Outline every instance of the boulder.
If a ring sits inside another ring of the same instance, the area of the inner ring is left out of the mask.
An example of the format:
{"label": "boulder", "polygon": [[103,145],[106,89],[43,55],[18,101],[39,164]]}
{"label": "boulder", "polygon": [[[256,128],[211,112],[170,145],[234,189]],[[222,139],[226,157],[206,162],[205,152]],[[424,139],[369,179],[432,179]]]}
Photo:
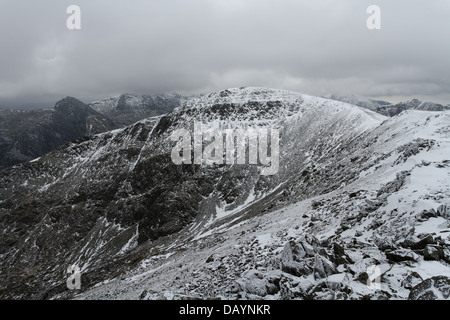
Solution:
{"label": "boulder", "polygon": [[398,242],[398,245],[404,248],[409,248],[418,242],[418,241],[417,237],[409,236],[407,237],[401,241]]}
{"label": "boulder", "polygon": [[382,278],[387,272],[391,270],[392,266],[387,263],[383,263],[385,264],[370,265],[366,267],[365,271],[364,271],[360,273],[356,276],[356,280],[368,286],[370,286],[376,283],[381,283]]}
{"label": "boulder", "polygon": [[411,289],[423,281],[423,278],[416,272],[412,271],[408,271],[408,272],[406,276],[401,283],[401,286],[407,289]]}
{"label": "boulder", "polygon": [[266,287],[267,294],[272,295],[273,295],[279,292],[280,290],[279,286],[276,285],[272,283],[268,283],[267,282]]}
{"label": "boulder", "polygon": [[361,296],[361,300],[378,300],[376,301],[383,300],[390,300],[392,296],[389,292],[381,290],[375,290],[374,292],[363,296],[362,298]]}
{"label": "boulder", "polygon": [[425,260],[439,260],[444,258],[444,252],[443,248],[437,245],[426,245],[424,249],[423,255]]}
{"label": "boulder", "polygon": [[371,258],[365,258],[363,259],[358,260],[353,264],[349,265],[348,267],[351,273],[357,278],[361,273],[366,272],[367,268],[372,265],[376,265],[380,263],[377,259]]}
{"label": "boulder", "polygon": [[374,240],[375,245],[382,251],[391,250],[395,250],[396,248],[395,244],[393,242],[391,238],[384,236],[386,237],[376,237]]}
{"label": "boulder", "polygon": [[350,285],[350,276],[346,273],[341,273],[337,274],[334,274],[327,277],[320,281],[313,287],[309,290],[307,296],[309,299],[326,300],[346,300],[352,292]]}
{"label": "boulder", "polygon": [[314,277],[316,280],[325,278],[333,274],[338,273],[338,272],[332,262],[326,258],[318,254],[316,254],[314,260]]}
{"label": "boulder", "polygon": [[282,272],[279,270],[273,270],[265,274],[265,278],[267,281],[266,285],[267,293],[271,295],[278,293],[280,290],[280,281],[282,276]]}
{"label": "boulder", "polygon": [[420,216],[422,219],[427,220],[427,219],[437,217],[437,214],[435,210],[433,209],[429,209],[431,210],[423,210]]}
{"label": "boulder", "polygon": [[315,263],[315,255],[320,254],[327,258],[327,253],[316,238],[309,235],[307,235],[297,242],[293,241],[289,241],[284,247],[281,256],[281,269],[283,271],[296,276],[302,276],[311,274],[313,272]]}
{"label": "boulder", "polygon": [[280,280],[279,285],[280,289],[279,293],[280,295],[280,299],[284,300],[299,299],[308,299],[307,292],[313,287],[313,283],[307,279],[294,279],[290,277],[287,277],[283,275]]}
{"label": "boulder", "polygon": [[417,285],[412,288],[407,299],[412,300],[441,300],[450,298],[450,278],[445,276],[434,276],[436,277],[429,278],[423,281]]}
{"label": "boulder", "polygon": [[297,276],[307,275],[313,272],[312,268],[308,264],[308,259],[306,259],[306,252],[302,245],[298,244],[293,241],[289,241],[283,249],[281,257],[281,269],[285,272]]}
{"label": "boulder", "polygon": [[350,285],[350,278],[348,274],[346,273],[337,273],[339,274],[334,274],[329,276],[322,281],[322,282],[327,288],[332,290],[335,291],[346,291],[344,292],[349,293],[351,292]]}
{"label": "boulder", "polygon": [[209,263],[214,262],[214,256],[212,255],[210,255],[206,261],[206,263]]}

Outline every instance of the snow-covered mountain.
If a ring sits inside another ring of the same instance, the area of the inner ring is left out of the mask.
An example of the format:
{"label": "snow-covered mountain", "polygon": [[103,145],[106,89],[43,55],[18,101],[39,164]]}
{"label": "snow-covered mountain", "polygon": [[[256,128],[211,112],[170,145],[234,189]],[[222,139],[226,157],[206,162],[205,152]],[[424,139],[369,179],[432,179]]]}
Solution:
{"label": "snow-covered mountain", "polygon": [[450,110],[449,108],[440,104],[435,103],[431,102],[423,102],[417,99],[411,99],[413,100],[398,103],[394,105],[388,106],[380,106],[376,111],[387,116],[394,116],[406,110],[413,110],[434,111],[439,111]]}
{"label": "snow-covered mountain", "polygon": [[143,119],[168,113],[181,104],[185,97],[175,93],[168,93],[166,94],[144,95],[121,94],[122,95],[93,102],[89,104],[90,107],[100,113],[105,115],[113,120],[121,126],[129,125]]}
{"label": "snow-covered mountain", "polygon": [[[450,112],[406,111],[392,118],[350,104],[286,91],[263,88],[234,88],[188,100],[168,114],[143,120],[127,127],[98,135],[88,140],[68,145],[33,161],[0,172],[0,297],[5,298],[109,298],[155,299],[191,297],[233,299],[365,299],[448,298],[450,286],[449,216],[445,206],[450,206],[449,152]],[[204,129],[279,129],[279,169],[276,175],[261,175],[261,164],[189,164],[175,165],[170,158],[174,143],[170,136],[179,129],[194,130],[195,121],[202,123]],[[82,292],[69,291],[66,286],[66,268],[72,264],[79,265],[82,273]],[[373,289],[367,284],[378,283],[370,270],[380,273],[380,289]]]}
{"label": "snow-covered mountain", "polygon": [[359,106],[376,112],[386,116],[392,117],[397,115],[406,110],[438,111],[450,110],[450,106],[443,106],[443,105],[431,102],[425,102],[415,99],[394,104],[384,101],[376,100],[355,95],[343,95],[331,94],[323,97],[330,99],[344,102]]}

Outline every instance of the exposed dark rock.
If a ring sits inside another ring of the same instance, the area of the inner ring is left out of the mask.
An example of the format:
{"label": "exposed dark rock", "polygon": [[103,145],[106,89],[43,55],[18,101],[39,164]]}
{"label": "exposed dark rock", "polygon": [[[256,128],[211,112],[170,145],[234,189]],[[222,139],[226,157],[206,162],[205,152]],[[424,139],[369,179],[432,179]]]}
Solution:
{"label": "exposed dark rock", "polygon": [[278,293],[280,290],[279,286],[274,285],[276,284],[271,283],[267,283],[266,286],[266,290],[269,295],[273,295]]}
{"label": "exposed dark rock", "polygon": [[450,278],[445,276],[437,276],[425,280],[412,288],[408,297],[409,300],[436,300],[449,299],[450,295]]}
{"label": "exposed dark rock", "polygon": [[421,214],[421,218],[426,220],[430,218],[437,217],[437,214],[435,210],[433,209],[429,209],[431,210],[424,210]]}
{"label": "exposed dark rock", "polygon": [[289,277],[282,276],[279,283],[280,287],[280,292],[279,290],[280,297],[281,299],[286,300],[290,300],[294,299],[303,298],[305,294],[300,286],[298,281],[296,281]]}
{"label": "exposed dark rock", "polygon": [[446,110],[449,108],[440,104],[429,102],[423,102],[417,99],[411,99],[413,100],[397,103],[399,104],[378,107],[375,111],[381,114],[392,117],[397,115],[406,110],[418,110],[437,111],[441,111]]}
{"label": "exposed dark rock", "polygon": [[445,262],[450,263],[450,246],[444,246],[444,258],[443,258]]}
{"label": "exposed dark rock", "polygon": [[379,190],[377,194],[377,197],[382,197],[383,194],[389,195],[397,191],[404,185],[406,177],[410,176],[410,172],[406,171],[402,171],[402,172],[396,174],[396,178],[395,180],[388,183]]}
{"label": "exposed dark rock", "polygon": [[396,161],[397,163],[404,162],[410,157],[417,154],[422,151],[431,149],[431,148],[435,143],[435,141],[426,139],[417,138],[412,142],[402,146],[397,149],[397,151],[402,153]]}
{"label": "exposed dark rock", "polygon": [[[328,265],[333,265],[328,259],[328,255],[317,239],[311,236],[305,236],[297,243],[293,241],[286,243],[281,256],[281,267],[283,271],[298,276],[311,274],[314,271],[318,272],[318,276],[327,273],[330,269]],[[324,259],[322,266],[322,261],[317,256],[322,256]]]}
{"label": "exposed dark rock", "polygon": [[320,279],[325,278],[333,274],[338,273],[338,272],[332,262],[327,259],[324,257],[318,254],[316,254],[314,258],[314,275],[315,279]]}
{"label": "exposed dark rock", "polygon": [[376,291],[370,294],[366,295],[361,298],[361,300],[387,300],[391,299],[392,295],[392,294],[386,291],[382,290],[376,290]]}

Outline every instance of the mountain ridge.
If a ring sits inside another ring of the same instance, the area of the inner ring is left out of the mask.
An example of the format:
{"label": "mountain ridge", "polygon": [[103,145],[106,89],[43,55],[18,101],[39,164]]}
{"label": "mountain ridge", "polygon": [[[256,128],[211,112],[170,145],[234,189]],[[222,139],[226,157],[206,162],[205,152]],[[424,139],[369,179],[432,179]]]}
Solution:
{"label": "mountain ridge", "polygon": [[[168,114],[144,120],[61,148],[30,162],[0,172],[0,238],[0,264],[7,276],[0,280],[3,290],[0,295],[5,298],[34,298],[107,297],[110,291],[117,297],[151,298],[201,294],[204,298],[218,296],[223,298],[300,297],[323,298],[325,294],[332,294],[357,298],[370,294],[358,287],[360,271],[351,271],[373,264],[359,252],[393,268],[398,266],[387,258],[391,253],[377,243],[379,235],[392,240],[390,249],[401,250],[399,242],[408,238],[409,229],[400,228],[405,221],[425,230],[424,224],[443,217],[423,216],[423,211],[430,212],[445,203],[449,191],[446,179],[431,182],[414,192],[416,185],[409,181],[429,171],[430,177],[446,176],[449,166],[446,157],[448,147],[449,112],[407,111],[391,118],[352,105],[297,93],[265,88],[232,88],[189,100]],[[280,130],[280,169],[277,175],[268,177],[258,175],[261,169],[258,165],[174,165],[169,155],[174,144],[170,139],[171,133],[180,128],[191,130],[194,121],[202,122],[205,130],[213,128],[276,128]],[[82,270],[83,292],[79,297],[66,289],[62,276],[68,264],[78,264]],[[309,252],[303,269],[287,260],[290,241],[305,241],[302,246],[307,247],[314,243],[314,253]],[[339,274],[346,276],[350,286],[322,290],[320,286],[324,278]],[[353,258],[341,267],[331,250],[338,245]],[[410,291],[389,283],[388,294],[401,299]],[[273,275],[277,284],[271,294],[265,289],[250,289],[268,286]],[[170,270],[177,263],[186,264],[181,276]],[[446,250],[448,240],[441,241],[432,236],[434,245]],[[418,255],[416,259],[418,270],[425,259]],[[299,290],[305,286],[316,291],[307,294]],[[408,276],[397,271],[393,275],[395,279]],[[212,258],[214,270],[203,262]],[[410,197],[416,201],[414,205],[402,200]],[[445,269],[445,261],[440,258],[437,265]],[[149,292],[152,281],[159,291]],[[216,278],[215,290],[207,280]],[[331,267],[319,272],[319,264]],[[431,231],[444,236],[436,226]],[[230,245],[228,250],[220,245],[223,241]],[[301,240],[310,233],[318,242],[312,238]],[[240,235],[243,241],[230,241]],[[261,245],[252,245],[256,237]],[[407,247],[407,254],[417,254]],[[220,256],[221,249],[228,255]],[[107,287],[111,281],[116,287]]]}

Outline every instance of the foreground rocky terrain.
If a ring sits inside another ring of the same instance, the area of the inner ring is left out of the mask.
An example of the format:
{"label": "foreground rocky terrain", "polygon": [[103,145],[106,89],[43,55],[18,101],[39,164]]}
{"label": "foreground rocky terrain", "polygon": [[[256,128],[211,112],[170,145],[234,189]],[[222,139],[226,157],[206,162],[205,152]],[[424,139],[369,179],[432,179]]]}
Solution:
{"label": "foreground rocky terrain", "polygon": [[[262,299],[448,299],[450,294],[450,231],[448,201],[450,195],[449,160],[450,112],[405,111],[391,118],[345,103],[285,91],[261,88],[235,88],[188,100],[169,114],[144,120],[122,129],[112,131],[66,146],[32,161],[0,172],[0,296],[4,298],[65,299],[184,299],[189,298]],[[201,121],[205,129],[278,129],[280,133],[280,169],[274,176],[261,175],[260,165],[174,165],[170,156],[174,143],[170,138],[174,131],[182,128],[192,130],[194,121]],[[77,264],[81,268],[82,289],[71,291],[66,288],[67,266]]]}

